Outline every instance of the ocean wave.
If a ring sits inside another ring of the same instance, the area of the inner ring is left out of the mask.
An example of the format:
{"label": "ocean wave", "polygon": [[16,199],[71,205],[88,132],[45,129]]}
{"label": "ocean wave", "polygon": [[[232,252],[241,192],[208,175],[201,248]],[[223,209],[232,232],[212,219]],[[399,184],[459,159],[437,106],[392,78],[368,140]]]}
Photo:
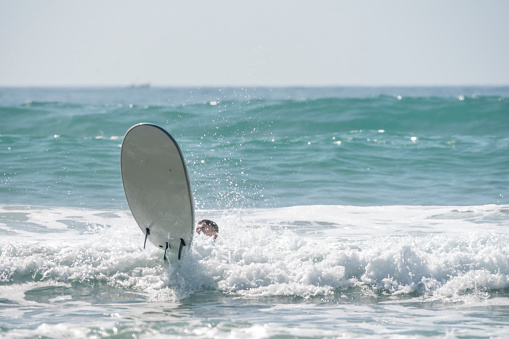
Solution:
{"label": "ocean wave", "polygon": [[213,217],[220,225],[221,235],[215,243],[209,238],[197,236],[189,253],[179,265],[169,266],[162,261],[162,252],[150,246],[143,251],[143,236],[128,212],[56,208],[3,206],[0,210],[0,231],[3,235],[0,245],[0,289],[38,283],[95,285],[105,284],[119,290],[138,294],[149,300],[180,300],[205,291],[214,291],[246,297],[339,298],[359,295],[369,299],[373,293],[386,298],[416,298],[445,302],[469,299],[486,299],[494,294],[505,295],[509,286],[509,231],[506,217],[508,206],[485,206],[451,207],[390,206],[386,207],[304,206],[277,209],[225,210],[198,211],[199,216]]}

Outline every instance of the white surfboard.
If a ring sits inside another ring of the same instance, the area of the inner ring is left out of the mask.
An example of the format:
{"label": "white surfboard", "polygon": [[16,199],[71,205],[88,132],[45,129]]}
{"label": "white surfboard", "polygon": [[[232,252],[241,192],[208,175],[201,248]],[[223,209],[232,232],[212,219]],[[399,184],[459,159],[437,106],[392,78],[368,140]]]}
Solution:
{"label": "white surfboard", "polygon": [[164,251],[164,258],[174,262],[181,259],[185,252],[190,248],[194,231],[194,207],[189,176],[182,153],[176,142],[171,135],[162,128],[153,124],[143,123],[131,127],[127,132],[122,143],[121,156],[121,170],[124,189],[131,212],[138,225],[145,235],[145,246],[147,239],[153,244]]}

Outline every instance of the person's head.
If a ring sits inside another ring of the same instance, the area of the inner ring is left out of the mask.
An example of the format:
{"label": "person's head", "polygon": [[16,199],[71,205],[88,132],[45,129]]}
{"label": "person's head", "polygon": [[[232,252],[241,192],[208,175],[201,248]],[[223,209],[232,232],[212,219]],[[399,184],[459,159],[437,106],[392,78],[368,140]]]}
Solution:
{"label": "person's head", "polygon": [[215,239],[216,239],[218,235],[219,229],[218,225],[214,222],[210,220],[204,219],[199,222],[196,231],[199,235],[202,231],[205,235],[213,237]]}

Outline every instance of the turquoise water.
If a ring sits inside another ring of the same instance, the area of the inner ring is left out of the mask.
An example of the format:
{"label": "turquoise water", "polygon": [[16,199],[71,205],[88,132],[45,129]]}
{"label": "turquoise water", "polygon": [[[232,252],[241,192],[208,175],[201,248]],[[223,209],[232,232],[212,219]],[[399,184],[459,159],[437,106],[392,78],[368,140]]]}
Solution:
{"label": "turquoise water", "polygon": [[[58,89],[0,88],[0,335],[8,337],[98,337],[119,336],[271,337],[444,336],[501,336],[509,330],[509,203],[509,88],[458,88],[64,88]],[[143,236],[131,216],[122,189],[119,164],[120,146],[127,129],[138,122],[154,122],[169,131],[180,144],[190,173],[198,218],[210,218],[218,222],[222,234],[217,243],[196,236],[190,255],[180,269],[163,265],[159,249],[143,248]]]}
{"label": "turquoise water", "polygon": [[358,90],[357,96],[340,89],[308,90],[303,89],[251,90],[143,89],[47,90],[2,90],[1,118],[2,196],[8,193],[5,203],[37,205],[126,208],[118,170],[119,146],[126,129],[140,121],[156,123],[168,130],[179,142],[186,156],[198,204],[204,208],[259,207],[328,204],[353,205],[473,205],[501,203],[507,190],[509,159],[506,155],[509,146],[509,101],[504,89],[492,90],[498,95],[481,95],[474,91],[467,96],[459,89],[437,89],[433,94],[430,88],[419,96],[416,89],[391,89],[399,95],[388,95],[381,88],[377,96],[374,89]]}

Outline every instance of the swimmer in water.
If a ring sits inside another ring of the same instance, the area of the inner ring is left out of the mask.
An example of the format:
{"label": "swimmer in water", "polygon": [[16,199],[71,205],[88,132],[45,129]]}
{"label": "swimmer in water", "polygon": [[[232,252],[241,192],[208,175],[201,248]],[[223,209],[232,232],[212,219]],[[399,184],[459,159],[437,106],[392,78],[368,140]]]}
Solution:
{"label": "swimmer in water", "polygon": [[210,237],[213,237],[214,241],[218,236],[218,234],[219,230],[218,225],[214,222],[210,220],[204,219],[199,222],[196,231],[198,234],[202,233]]}

